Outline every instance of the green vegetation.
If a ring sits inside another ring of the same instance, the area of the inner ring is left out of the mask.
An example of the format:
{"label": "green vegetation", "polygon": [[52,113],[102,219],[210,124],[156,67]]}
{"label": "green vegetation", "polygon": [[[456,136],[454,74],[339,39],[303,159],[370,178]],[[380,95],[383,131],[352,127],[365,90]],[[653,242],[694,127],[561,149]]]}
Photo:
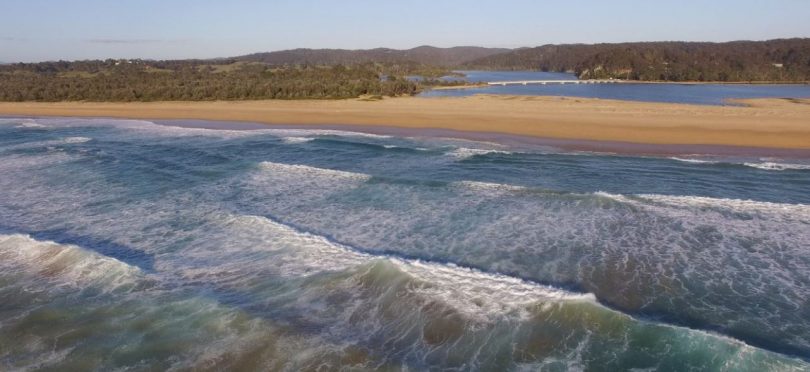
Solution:
{"label": "green vegetation", "polygon": [[726,82],[771,81],[794,82],[810,80],[810,39],[783,39],[759,42],[745,41],[722,43],[662,42],[583,45],[549,45],[490,56],[468,62],[464,66],[471,68],[498,70],[538,70],[576,73],[581,79],[595,79],[612,78],[649,81],[711,81]]}
{"label": "green vegetation", "polygon": [[786,39],[760,42],[701,43],[665,42],[581,45],[550,45],[534,48],[511,50],[470,47],[445,48],[422,47],[406,50],[381,49],[363,50],[315,50],[303,49],[259,54],[220,60],[188,60],[166,61],[120,60],[33,63],[0,65],[0,101],[141,101],[295,99],[337,99],[362,97],[370,101],[385,96],[412,95],[432,86],[452,86],[468,84],[463,80],[443,80],[441,76],[454,75],[452,69],[531,70],[574,72],[582,79],[601,79],[610,78],[651,81],[786,82],[810,81],[810,39]]}
{"label": "green vegetation", "polygon": [[373,64],[322,66],[306,66],[274,67],[261,63],[238,62],[233,60],[211,61],[184,60],[179,61],[105,60],[107,61],[50,62],[31,64],[17,64],[0,66],[0,101],[145,101],[287,99],[329,99],[356,98],[364,95],[379,96],[411,95],[420,92],[421,85],[399,76],[386,74],[384,66]]}

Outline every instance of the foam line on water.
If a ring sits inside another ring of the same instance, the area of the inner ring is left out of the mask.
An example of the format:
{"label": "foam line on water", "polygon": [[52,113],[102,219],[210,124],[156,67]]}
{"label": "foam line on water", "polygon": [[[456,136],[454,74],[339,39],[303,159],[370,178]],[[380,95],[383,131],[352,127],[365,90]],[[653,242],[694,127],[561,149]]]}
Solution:
{"label": "foam line on water", "polygon": [[227,138],[252,136],[265,133],[265,131],[261,130],[252,131],[248,130],[238,130],[197,128],[166,125],[159,124],[148,120],[126,119],[94,118],[46,118],[28,119],[24,122],[18,125],[18,127],[32,128],[81,128],[85,127],[96,128],[105,128],[103,127],[124,129],[134,133],[143,133],[176,137],[195,136],[201,136],[222,137]]}
{"label": "foam line on water", "polygon": [[402,149],[420,151],[424,152],[425,151],[432,151],[428,148],[422,147],[411,147],[395,145],[381,145],[386,149]]}
{"label": "foam line on water", "polygon": [[792,170],[810,170],[810,164],[794,164],[786,163],[768,162],[756,163],[750,162],[746,162],[748,163],[743,163],[743,165],[763,170],[781,171]]}
{"label": "foam line on water", "polygon": [[689,158],[673,157],[669,157],[668,159],[687,163],[700,164],[717,164],[721,162],[708,160],[700,159]]}
{"label": "foam line on water", "polygon": [[[806,220],[810,220],[810,205],[801,204],[778,203],[761,201],[706,197],[701,196],[646,194],[625,195],[599,191],[588,194],[579,194],[583,196],[590,195],[607,198],[615,201],[638,206],[644,206],[651,202],[673,207],[688,208],[720,208],[732,211],[776,215],[784,217],[788,216]],[[516,185],[470,181],[459,181],[451,183],[455,186],[478,191],[507,192],[516,192],[528,190],[532,188]]]}
{"label": "foam line on water", "polygon": [[505,155],[512,154],[512,152],[500,150],[491,149],[469,148],[461,147],[448,152],[447,155],[455,158],[461,160],[468,159],[472,157],[477,156],[491,154],[503,154]]}
{"label": "foam line on water", "polygon": [[810,170],[810,164],[794,163],[788,163],[765,159],[760,159],[760,161],[737,162],[717,160],[712,160],[701,158],[677,157],[669,157],[668,159],[686,163],[696,164],[717,165],[721,164],[743,166],[763,170],[776,171],[799,170]]}
{"label": "foam line on water", "polygon": [[[708,207],[721,208],[739,212],[753,212],[767,214],[789,215],[795,217],[806,219],[810,219],[810,205],[801,204],[778,203],[761,201],[680,195],[641,194],[625,195],[598,191],[588,194],[578,194],[586,197],[590,195],[607,198],[619,202],[636,205],[645,205],[640,202],[652,202],[669,206],[678,207],[703,208]],[[506,192],[517,192],[529,190],[533,188],[523,186],[507,184],[472,181],[464,181],[452,182],[452,186],[479,191]]]}
{"label": "foam line on water", "polygon": [[49,126],[38,123],[34,121],[26,121],[16,126],[19,128],[49,128]]}
{"label": "foam line on water", "polygon": [[[717,198],[694,196],[682,196],[647,194],[640,194],[635,197],[648,201],[676,207],[703,208],[708,207],[721,208],[739,212],[751,212],[770,215],[790,216],[810,221],[810,205],[778,203],[748,200]],[[614,195],[609,196],[619,200],[632,202],[628,198]]]}
{"label": "foam line on water", "polygon": [[290,144],[299,144],[313,141],[316,138],[306,137],[299,137],[292,136],[288,137],[282,137],[282,141],[285,143]]}
{"label": "foam line on water", "polygon": [[394,138],[391,136],[360,132],[341,130],[309,129],[266,129],[261,132],[272,134],[277,136],[296,137],[323,136],[355,137],[358,138],[387,139]]}
{"label": "foam line on water", "polygon": [[[762,201],[717,198],[697,196],[681,196],[650,194],[638,194],[629,196],[598,191],[590,194],[580,194],[585,197],[592,195],[608,198],[620,202],[640,206],[649,206],[649,202],[666,205],[672,207],[703,208],[707,207],[720,208],[738,212],[757,213],[810,220],[810,205],[766,202]],[[301,165],[293,165],[270,162],[262,162],[259,167],[279,175],[300,177],[311,180],[313,178],[339,180],[366,181],[372,177],[368,174],[342,171]],[[528,187],[516,185],[465,180],[451,183],[451,187],[456,187],[474,191],[491,192],[518,192],[532,189]]]}
{"label": "foam line on water", "polygon": [[24,129],[28,128],[33,129],[41,129],[48,128],[48,126],[38,122],[34,119],[30,118],[22,118],[4,117],[0,117],[0,125],[5,125],[16,128],[20,129]]}
{"label": "foam line on water", "polygon": [[484,182],[464,180],[464,181],[453,182],[452,185],[460,188],[475,191],[495,191],[502,192],[509,191],[514,192],[527,190],[529,188],[522,186],[505,184]]}
{"label": "foam line on water", "polygon": [[159,124],[152,121],[132,119],[88,118],[38,118],[36,119],[6,119],[9,121],[23,127],[35,128],[70,127],[113,127],[132,130],[145,131],[173,136],[186,136],[205,135],[219,137],[243,137],[259,135],[271,135],[279,137],[291,137],[334,136],[382,139],[392,138],[392,136],[342,130],[312,129],[283,129],[273,128],[250,130],[239,130],[227,129],[227,124],[223,123],[223,129],[200,128],[167,124]]}
{"label": "foam line on water", "polygon": [[302,177],[335,178],[347,180],[366,181],[372,177],[367,174],[334,170],[330,169],[313,167],[304,165],[288,164],[278,163],[265,161],[260,163],[259,166],[262,170],[277,174],[282,174],[286,176],[293,176]]}

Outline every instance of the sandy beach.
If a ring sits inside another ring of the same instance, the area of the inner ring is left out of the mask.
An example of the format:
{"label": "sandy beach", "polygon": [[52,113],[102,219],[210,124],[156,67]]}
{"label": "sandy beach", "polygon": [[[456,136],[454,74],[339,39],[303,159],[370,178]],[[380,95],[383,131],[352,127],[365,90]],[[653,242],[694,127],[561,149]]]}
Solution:
{"label": "sandy beach", "polygon": [[624,142],[650,144],[718,145],[789,149],[810,149],[810,99],[762,99],[739,101],[746,106],[708,106],[617,101],[584,98],[478,95],[464,98],[394,98],[377,101],[349,100],[172,102],[96,103],[90,102],[26,103],[0,103],[0,115],[17,116],[107,117],[141,119],[187,119],[237,121],[282,125],[337,125],[368,126],[381,125],[413,129],[434,128],[531,136],[542,138]]}

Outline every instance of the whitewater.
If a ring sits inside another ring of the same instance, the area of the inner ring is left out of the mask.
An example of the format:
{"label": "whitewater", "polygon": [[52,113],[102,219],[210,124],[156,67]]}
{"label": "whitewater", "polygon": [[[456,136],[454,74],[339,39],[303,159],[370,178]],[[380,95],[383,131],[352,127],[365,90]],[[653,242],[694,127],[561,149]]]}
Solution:
{"label": "whitewater", "polygon": [[146,121],[66,118],[0,118],[0,370],[533,370],[657,370],[810,371],[810,167],[810,159],[665,157],[588,153],[504,145],[450,138],[388,136],[336,130],[296,129],[222,130],[175,126]]}

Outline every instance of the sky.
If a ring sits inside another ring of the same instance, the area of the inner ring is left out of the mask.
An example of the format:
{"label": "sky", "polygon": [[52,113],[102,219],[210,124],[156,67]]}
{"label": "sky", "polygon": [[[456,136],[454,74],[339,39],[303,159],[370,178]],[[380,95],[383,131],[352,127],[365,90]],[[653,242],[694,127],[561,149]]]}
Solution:
{"label": "sky", "polygon": [[425,45],[444,47],[467,45],[510,48],[550,44],[673,40],[696,41],[763,40],[775,38],[810,37],[810,0],[683,0],[679,1],[599,0],[487,0],[471,1],[449,0],[410,0],[406,1],[374,0],[192,0],[0,0],[0,62],[33,62],[37,61],[118,58],[169,59],[226,57],[259,52],[298,48],[336,48],[359,49],[382,47],[402,49]]}

